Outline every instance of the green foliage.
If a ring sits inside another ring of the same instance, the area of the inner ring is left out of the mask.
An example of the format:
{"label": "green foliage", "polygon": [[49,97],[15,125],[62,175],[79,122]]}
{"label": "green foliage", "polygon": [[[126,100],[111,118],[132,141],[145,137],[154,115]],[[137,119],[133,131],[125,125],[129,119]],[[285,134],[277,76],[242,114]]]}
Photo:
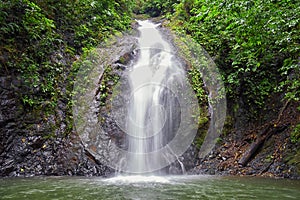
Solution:
{"label": "green foliage", "polygon": [[300,47],[299,43],[300,29],[300,2],[289,0],[280,1],[266,0],[267,1],[259,0],[251,1],[233,0],[226,1],[218,0],[214,1],[202,0],[189,0],[183,1],[177,5],[175,14],[171,24],[177,31],[188,33],[202,45],[214,59],[216,63],[221,70],[226,87],[228,98],[233,100],[239,97],[243,98],[247,106],[254,112],[259,108],[264,108],[266,99],[272,94],[276,92],[281,92],[285,93],[287,98],[295,100],[299,100],[299,93],[300,89],[299,76],[300,72],[299,61]]}
{"label": "green foliage", "polygon": [[[98,45],[110,35],[129,28],[131,21],[131,12],[134,0],[127,1],[123,0],[84,0],[78,1],[62,0],[58,1],[48,0],[0,0],[0,71],[1,75],[11,75],[18,78],[21,83],[17,91],[24,108],[39,117],[43,115],[43,120],[47,120],[48,116],[55,114],[55,123],[49,133],[42,137],[49,138],[55,137],[56,124],[60,124],[62,119],[66,125],[66,134],[71,132],[73,127],[72,109],[73,84],[77,74],[79,65],[73,65],[73,62],[77,60],[80,54],[88,54],[89,50]],[[64,109],[65,115],[61,118],[56,112],[59,105],[59,109]]]}
{"label": "green foliage", "polygon": [[291,133],[291,141],[294,143],[298,143],[300,140],[300,124],[297,124],[294,128],[294,129]]}
{"label": "green foliage", "polygon": [[113,73],[112,67],[111,66],[107,66],[104,71],[101,83],[99,87],[100,91],[100,105],[105,107],[107,98],[111,93],[113,85],[114,86],[117,84],[120,78],[117,74]]}
{"label": "green foliage", "polygon": [[91,48],[97,45],[104,40],[110,35],[118,31],[122,31],[129,28],[131,20],[130,16],[134,1],[116,0],[110,1],[106,0],[96,1],[92,0],[72,1],[66,0],[58,1],[44,0],[46,1],[32,0],[1,0],[0,7],[0,39],[1,43],[0,50],[1,73],[20,74],[22,78],[22,87],[20,97],[25,106],[31,108],[52,110],[56,107],[58,99],[66,99],[66,91],[62,92],[64,86],[69,79],[68,76],[74,77],[75,71],[71,71],[71,66],[76,54],[81,54],[84,48]]}
{"label": "green foliage", "polygon": [[205,139],[205,137],[207,133],[209,118],[208,120],[207,113],[205,112],[200,112],[201,114],[201,116],[199,116],[198,123],[198,127],[197,136],[195,138],[194,143],[196,147],[200,149]]}
{"label": "green foliage", "polygon": [[135,9],[138,14],[144,13],[148,14],[152,17],[157,17],[161,15],[170,15],[170,14],[175,12],[175,9],[176,5],[181,1],[177,0],[145,0],[144,2],[138,1],[138,5],[142,6],[142,9]]}
{"label": "green foliage", "polygon": [[204,89],[204,85],[202,80],[200,71],[195,67],[194,67],[188,72],[189,78],[190,81],[191,79],[191,84],[193,89],[195,92],[197,98],[200,103],[203,104],[203,102],[207,102],[207,97],[206,93]]}
{"label": "green foliage", "polygon": [[[34,3],[29,1],[24,1],[25,4],[26,2],[28,7],[25,10],[25,15],[23,18],[23,25],[28,35],[31,43],[37,40],[42,40],[44,35],[49,40],[52,36],[52,29],[55,29],[55,25],[53,20],[47,18],[42,12],[41,8]],[[45,35],[48,34],[50,35]]]}

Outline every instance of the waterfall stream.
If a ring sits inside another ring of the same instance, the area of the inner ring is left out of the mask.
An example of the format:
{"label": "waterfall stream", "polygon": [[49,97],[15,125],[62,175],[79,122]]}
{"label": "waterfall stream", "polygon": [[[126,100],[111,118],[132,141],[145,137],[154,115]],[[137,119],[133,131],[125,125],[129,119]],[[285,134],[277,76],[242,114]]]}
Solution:
{"label": "waterfall stream", "polygon": [[[129,171],[135,173],[144,173],[158,170],[162,167],[161,162],[169,164],[174,160],[167,155],[160,156],[160,150],[166,146],[176,133],[181,116],[180,109],[180,104],[178,100],[178,95],[174,93],[173,89],[176,84],[178,90],[183,83],[186,75],[182,65],[174,55],[169,52],[172,52],[171,47],[168,42],[164,40],[156,25],[148,21],[138,21],[140,34],[138,39],[140,51],[140,55],[138,61],[132,68],[129,74],[129,79],[131,90],[130,102],[128,105],[128,118],[126,122],[126,129],[129,154],[127,158],[127,164],[126,168],[121,170]],[[176,153],[172,152],[173,156],[177,157]],[[167,151],[171,152],[172,148]]]}
{"label": "waterfall stream", "polygon": [[[88,57],[88,61],[84,62],[79,71],[74,86],[74,123],[84,146],[89,155],[93,157],[97,162],[121,172],[138,174],[177,173],[184,173],[186,163],[189,162],[189,169],[195,165],[191,160],[197,157],[194,148],[189,158],[185,159],[182,155],[191,147],[198,130],[200,116],[207,117],[205,111],[200,114],[199,101],[187,76],[187,71],[190,65],[197,67],[204,83],[209,92],[209,102],[210,126],[200,150],[200,156],[207,155],[213,147],[217,138],[221,132],[224,122],[226,110],[226,104],[222,81],[214,62],[199,45],[188,38],[178,38],[171,33],[163,33],[158,24],[146,20],[139,22],[139,34],[137,38],[131,35],[116,41],[108,47],[100,48]],[[108,66],[115,64],[122,64],[120,57],[129,53],[137,54],[137,58],[133,60],[120,71],[114,70],[120,78],[110,93],[104,108],[104,113],[99,113],[101,96],[109,94],[101,94],[99,87],[99,80],[103,82],[103,77]]]}

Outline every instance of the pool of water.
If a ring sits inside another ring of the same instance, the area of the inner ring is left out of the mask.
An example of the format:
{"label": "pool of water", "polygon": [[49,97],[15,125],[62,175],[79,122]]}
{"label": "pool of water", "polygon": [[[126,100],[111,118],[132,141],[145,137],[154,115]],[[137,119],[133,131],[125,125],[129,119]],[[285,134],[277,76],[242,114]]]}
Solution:
{"label": "pool of water", "polygon": [[228,177],[206,176],[168,176],[164,177],[150,176],[119,176],[110,179],[77,177],[50,177],[28,178],[8,178],[0,179],[0,199],[12,199],[16,200],[21,199],[39,200],[54,199],[58,200],[69,199],[75,200],[80,199],[84,200],[93,199],[131,199],[135,200],[142,199],[178,199],[182,200],[189,199],[265,199],[300,199],[300,180],[273,179],[249,177]]}

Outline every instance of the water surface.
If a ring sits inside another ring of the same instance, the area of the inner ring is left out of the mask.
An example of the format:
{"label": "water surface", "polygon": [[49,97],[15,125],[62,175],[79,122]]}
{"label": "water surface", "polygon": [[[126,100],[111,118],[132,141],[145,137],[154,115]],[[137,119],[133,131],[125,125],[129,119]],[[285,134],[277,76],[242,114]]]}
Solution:
{"label": "water surface", "polygon": [[109,179],[97,178],[73,177],[51,177],[29,178],[10,178],[0,179],[0,199],[20,199],[42,200],[55,199],[59,200],[68,199],[74,199],[72,200],[82,199],[86,200],[91,199],[131,199],[135,200],[142,199],[178,199],[182,200],[189,199],[300,199],[300,181],[293,180],[260,178],[248,177],[228,177],[206,176],[174,176],[160,177],[150,176],[146,177],[142,176],[128,176],[126,177],[117,177]]}

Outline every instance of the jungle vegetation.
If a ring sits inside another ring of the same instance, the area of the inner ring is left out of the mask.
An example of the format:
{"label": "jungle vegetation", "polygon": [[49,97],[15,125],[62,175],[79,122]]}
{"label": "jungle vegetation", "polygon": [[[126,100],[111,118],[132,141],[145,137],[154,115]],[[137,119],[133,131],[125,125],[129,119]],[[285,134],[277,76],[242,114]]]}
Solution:
{"label": "jungle vegetation", "polygon": [[[133,14],[147,14],[152,17],[160,17],[168,21],[168,26],[177,32],[189,35],[202,45],[211,56],[221,71],[226,88],[226,93],[233,110],[237,109],[236,105],[242,100],[244,106],[248,109],[249,117],[257,117],[265,107],[268,100],[275,96],[283,96],[280,101],[294,101],[299,102],[300,98],[300,47],[299,43],[300,39],[300,2],[295,0],[256,0],[252,1],[236,0],[123,0],[42,0],[0,0],[0,49],[1,75],[20,75],[22,84],[22,93],[20,97],[24,106],[29,108],[50,110],[56,107],[58,99],[70,100],[73,79],[77,69],[72,68],[72,64],[83,53],[95,47],[111,35],[129,29],[133,18]],[[298,125],[293,133],[293,140],[298,141],[300,134]]]}

